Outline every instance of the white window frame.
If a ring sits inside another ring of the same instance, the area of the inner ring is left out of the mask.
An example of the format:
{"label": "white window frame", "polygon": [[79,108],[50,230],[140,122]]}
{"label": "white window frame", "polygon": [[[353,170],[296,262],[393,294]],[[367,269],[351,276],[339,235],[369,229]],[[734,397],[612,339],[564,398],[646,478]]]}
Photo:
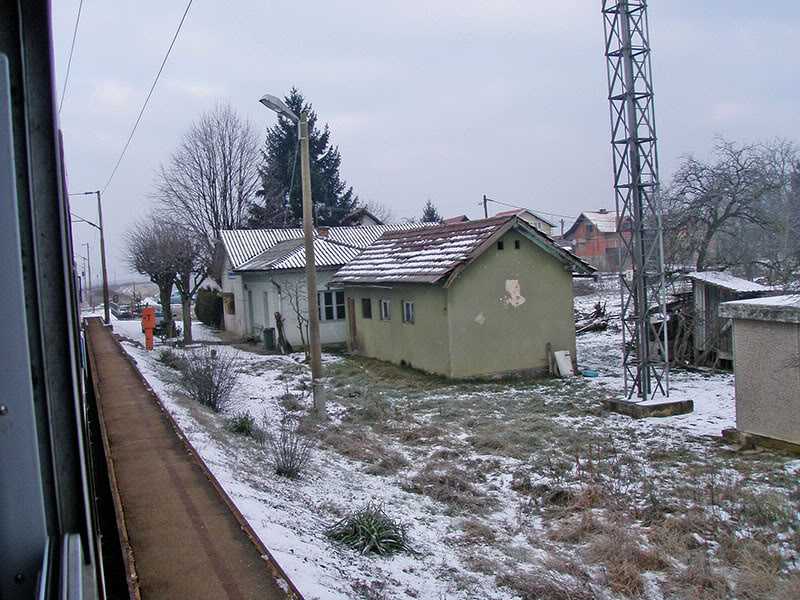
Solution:
{"label": "white window frame", "polygon": [[391,301],[388,299],[380,299],[380,319],[383,321],[391,321]]}
{"label": "white window frame", "polygon": [[414,324],[415,322],[414,305],[414,301],[410,301],[402,300],[402,317],[403,323]]}
{"label": "white window frame", "polygon": [[[345,320],[345,298],[343,289],[332,289],[318,292],[318,305],[320,322],[332,322]],[[326,318],[326,307],[330,307],[333,312],[333,318]],[[326,302],[329,298],[330,302]],[[341,302],[338,301],[340,298]]]}

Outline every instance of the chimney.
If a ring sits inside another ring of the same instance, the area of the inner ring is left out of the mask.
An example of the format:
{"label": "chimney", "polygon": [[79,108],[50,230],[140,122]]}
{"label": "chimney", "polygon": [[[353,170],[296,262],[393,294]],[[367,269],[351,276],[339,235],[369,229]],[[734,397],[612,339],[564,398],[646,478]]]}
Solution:
{"label": "chimney", "polygon": [[329,227],[318,227],[317,229],[317,233],[318,237],[327,238],[329,233]]}
{"label": "chimney", "polygon": [[608,210],[604,208],[602,208],[597,211],[601,214],[607,214],[608,212]]}

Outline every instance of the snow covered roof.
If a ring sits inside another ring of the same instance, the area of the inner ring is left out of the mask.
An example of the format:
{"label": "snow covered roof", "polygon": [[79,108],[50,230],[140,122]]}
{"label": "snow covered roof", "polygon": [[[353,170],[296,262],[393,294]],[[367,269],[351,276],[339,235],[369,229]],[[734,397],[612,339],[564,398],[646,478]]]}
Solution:
{"label": "snow covered roof", "polygon": [[596,211],[583,211],[570,228],[564,234],[565,238],[571,236],[582,221],[588,221],[594,225],[599,232],[604,233],[613,233],[617,231],[617,216],[615,211],[611,211],[604,209]]}
{"label": "snow covered roof", "polygon": [[[229,258],[234,271],[256,271],[305,267],[305,253],[303,247],[304,234],[301,228],[284,229],[224,230],[219,233],[223,247]],[[391,225],[319,228],[315,233],[315,263],[318,267],[343,265],[387,231],[420,228],[421,224],[393,224]]]}
{"label": "snow covered roof", "polygon": [[339,270],[332,278],[333,282],[346,283],[416,282],[423,283],[435,283],[450,275],[459,267],[467,265],[510,229],[516,227],[531,240],[575,271],[590,275],[595,269],[573,254],[557,246],[550,237],[513,215],[459,223],[444,224],[429,228],[385,233],[357,257]]}
{"label": "snow covered roof", "polygon": [[516,208],[511,210],[500,212],[495,214],[495,216],[500,216],[521,215],[525,213],[531,217],[537,219],[551,227],[555,227],[555,224],[546,219],[533,211],[523,208]]}
{"label": "snow covered roof", "polygon": [[734,318],[753,320],[772,321],[792,323],[800,323],[800,295],[794,294],[733,301],[720,304],[720,316]]}
{"label": "snow covered roof", "polygon": [[710,271],[704,271],[700,272],[687,273],[687,278],[706,283],[732,291],[745,293],[752,292],[770,292],[771,288],[746,280],[734,276],[724,272]]}

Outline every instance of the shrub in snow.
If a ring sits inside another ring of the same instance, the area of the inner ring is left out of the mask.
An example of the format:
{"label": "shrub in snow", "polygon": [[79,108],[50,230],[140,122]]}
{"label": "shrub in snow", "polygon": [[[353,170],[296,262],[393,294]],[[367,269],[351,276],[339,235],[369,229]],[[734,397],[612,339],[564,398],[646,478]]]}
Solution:
{"label": "shrub in snow", "polygon": [[311,438],[300,433],[300,421],[285,414],[276,431],[264,418],[263,429],[263,436],[274,466],[276,474],[291,478],[298,477],[309,461],[314,444]]}
{"label": "shrub in snow", "polygon": [[188,396],[198,402],[211,408],[217,412],[221,411],[230,399],[238,384],[239,368],[239,359],[234,351],[212,348],[205,346],[188,354],[182,362],[180,382],[183,389]]}
{"label": "shrub in snow", "polygon": [[386,556],[405,551],[414,554],[419,554],[410,547],[407,534],[407,526],[396,521],[387,516],[382,507],[373,503],[368,503],[364,508],[347,516],[326,529],[326,535],[331,539],[339,542],[363,554],[374,553],[382,556]]}
{"label": "shrub in snow", "polygon": [[259,439],[261,433],[254,417],[247,411],[234,414],[234,416],[228,420],[228,429],[233,433],[247,437]]}
{"label": "shrub in snow", "polygon": [[178,370],[182,369],[183,363],[183,359],[172,350],[170,349],[162,349],[157,360],[166,366],[173,369]]}

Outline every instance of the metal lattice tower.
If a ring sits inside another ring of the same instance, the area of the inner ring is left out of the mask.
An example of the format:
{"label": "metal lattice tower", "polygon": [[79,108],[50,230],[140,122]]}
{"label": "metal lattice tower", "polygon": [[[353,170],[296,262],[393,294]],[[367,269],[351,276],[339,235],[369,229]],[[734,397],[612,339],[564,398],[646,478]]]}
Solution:
{"label": "metal lattice tower", "polygon": [[[669,387],[663,245],[649,40],[646,0],[603,0],[603,10],[611,123],[617,220],[621,241],[619,246],[620,284],[622,302],[623,362],[626,396],[646,399],[658,393],[668,396]],[[626,269],[632,269],[632,277],[626,274]]]}

